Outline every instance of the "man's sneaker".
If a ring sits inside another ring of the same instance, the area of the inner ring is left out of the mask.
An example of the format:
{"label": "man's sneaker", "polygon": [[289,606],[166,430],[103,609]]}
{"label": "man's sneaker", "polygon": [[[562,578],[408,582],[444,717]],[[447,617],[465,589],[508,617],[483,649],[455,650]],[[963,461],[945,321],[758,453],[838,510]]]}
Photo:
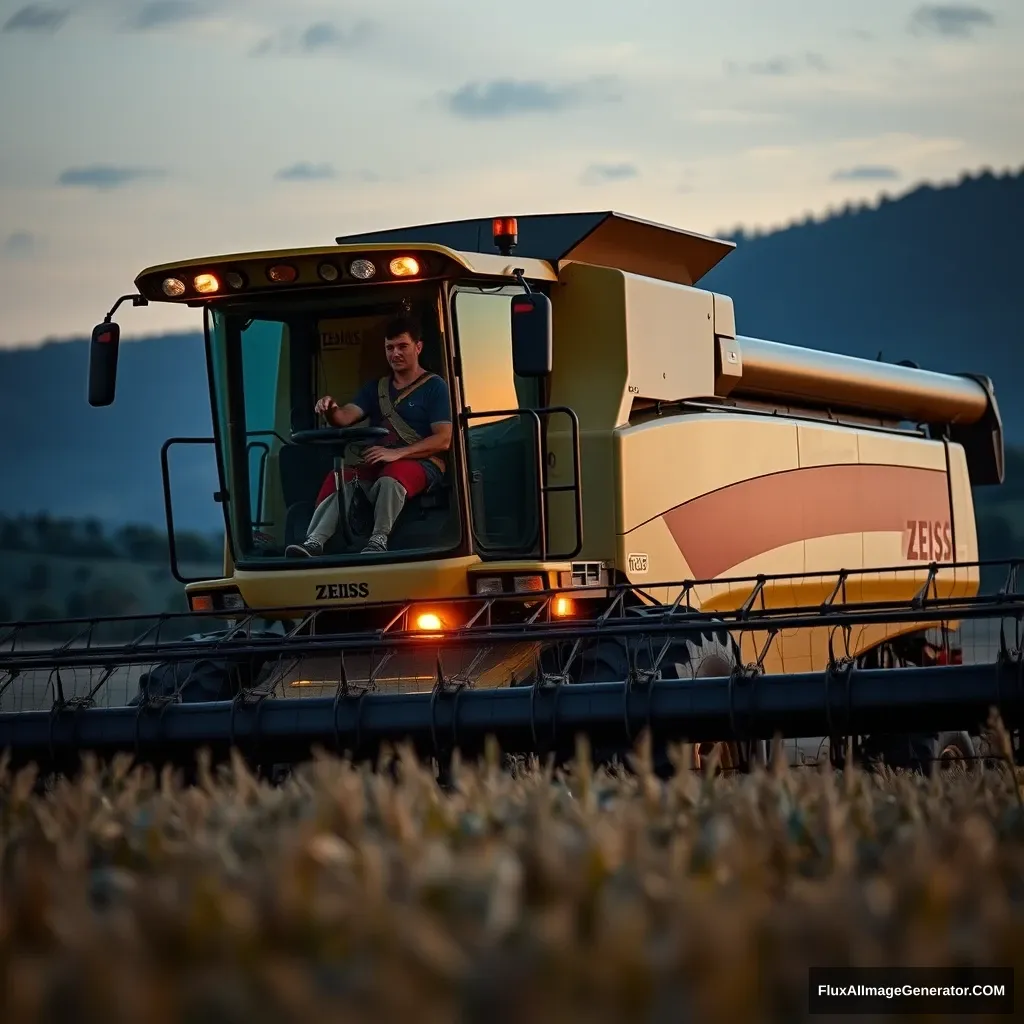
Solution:
{"label": "man's sneaker", "polygon": [[286,556],[293,557],[313,557],[323,555],[323,543],[312,538],[308,538],[303,544],[296,544],[288,545],[285,550]]}
{"label": "man's sneaker", "polygon": [[387,537],[382,534],[373,534],[370,538],[366,546],[362,549],[362,553],[377,553],[387,551]]}

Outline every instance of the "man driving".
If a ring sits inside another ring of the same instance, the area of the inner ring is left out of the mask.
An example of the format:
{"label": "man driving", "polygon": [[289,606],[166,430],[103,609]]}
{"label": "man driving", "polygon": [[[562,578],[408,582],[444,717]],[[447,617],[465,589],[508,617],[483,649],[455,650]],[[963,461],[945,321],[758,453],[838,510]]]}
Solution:
{"label": "man driving", "polygon": [[[392,374],[377,381],[368,381],[351,401],[342,407],[329,395],[319,398],[314,409],[336,428],[351,426],[368,416],[371,425],[388,429],[388,437],[363,450],[361,464],[345,471],[345,480],[355,480],[373,509],[373,529],[363,553],[387,551],[388,539],[407,498],[426,492],[442,480],[445,469],[444,453],[450,448],[452,433],[451,410],[447,386],[442,378],[422,368],[418,360],[424,346],[418,324],[410,317],[400,316],[387,323],[385,330],[385,352]],[[323,554],[325,545],[338,529],[339,508],[334,471],[323,482],[305,542],[286,547],[286,556],[314,556]]]}

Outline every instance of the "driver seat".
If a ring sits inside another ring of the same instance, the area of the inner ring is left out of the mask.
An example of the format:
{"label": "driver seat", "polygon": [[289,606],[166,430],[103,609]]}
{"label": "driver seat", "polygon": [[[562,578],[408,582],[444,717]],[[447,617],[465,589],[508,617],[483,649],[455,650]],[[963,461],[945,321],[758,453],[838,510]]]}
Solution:
{"label": "driver seat", "polygon": [[[282,446],[279,453],[279,469],[283,501],[286,510],[284,545],[297,544],[305,540],[315,507],[315,499],[325,477],[334,470],[333,454],[330,449],[316,445],[288,444]],[[407,500],[395,528],[395,539],[400,540],[403,525],[412,520],[422,525],[414,533],[419,534],[426,525],[428,520],[436,520],[438,513],[447,513],[450,507],[452,484],[447,473],[445,478],[428,491]],[[328,543],[328,552],[335,545]]]}
{"label": "driver seat", "polygon": [[313,514],[315,498],[325,477],[333,468],[333,456],[329,449],[314,445],[296,444],[285,444],[279,450],[279,470],[283,501],[286,512],[284,545],[300,543],[305,539],[307,530]]}

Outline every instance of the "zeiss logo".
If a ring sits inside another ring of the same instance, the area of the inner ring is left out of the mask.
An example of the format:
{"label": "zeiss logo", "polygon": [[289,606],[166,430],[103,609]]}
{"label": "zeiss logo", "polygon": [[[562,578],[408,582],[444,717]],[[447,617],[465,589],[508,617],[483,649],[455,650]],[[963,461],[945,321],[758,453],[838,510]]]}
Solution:
{"label": "zeiss logo", "polygon": [[368,598],[370,591],[369,585],[366,581],[356,583],[324,584],[316,584],[316,600],[338,600],[362,598]]}

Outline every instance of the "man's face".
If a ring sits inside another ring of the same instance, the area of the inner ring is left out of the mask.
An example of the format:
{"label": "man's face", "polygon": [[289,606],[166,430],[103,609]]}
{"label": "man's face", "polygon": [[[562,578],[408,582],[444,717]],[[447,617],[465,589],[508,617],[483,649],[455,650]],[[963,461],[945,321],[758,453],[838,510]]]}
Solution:
{"label": "man's face", "polygon": [[404,333],[394,338],[385,341],[386,356],[391,367],[397,371],[413,367],[422,348],[422,342],[414,342],[408,333]]}

